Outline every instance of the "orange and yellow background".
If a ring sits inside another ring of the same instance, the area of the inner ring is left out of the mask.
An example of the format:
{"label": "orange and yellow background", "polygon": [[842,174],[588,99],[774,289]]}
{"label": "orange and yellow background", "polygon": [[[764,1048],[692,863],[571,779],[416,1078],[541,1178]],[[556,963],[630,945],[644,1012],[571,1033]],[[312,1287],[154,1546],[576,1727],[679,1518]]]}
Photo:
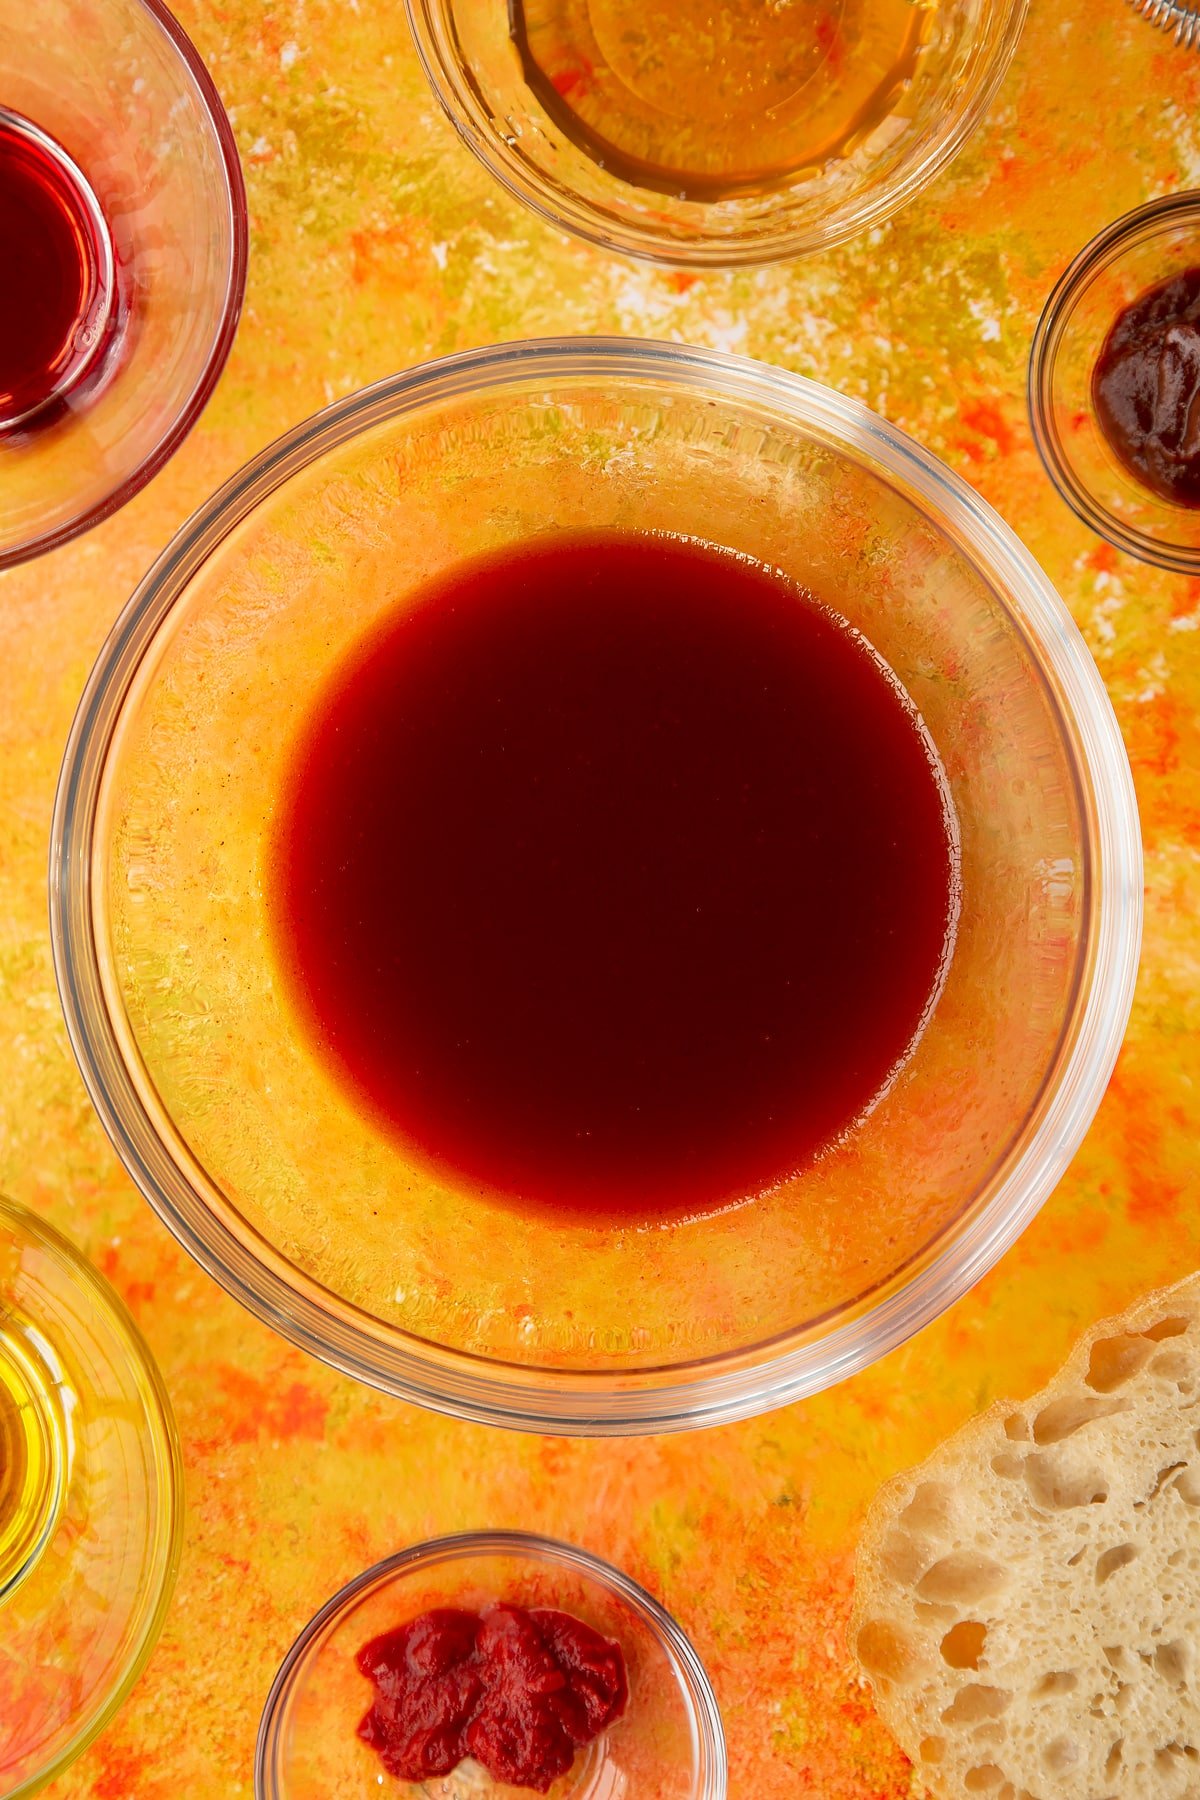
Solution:
{"label": "orange and yellow background", "polygon": [[[297,1630],[339,1585],[381,1555],[431,1534],[484,1525],[530,1527],[582,1543],[627,1568],[674,1611],[707,1662],[728,1728],[732,1800],[896,1800],[922,1791],[875,1717],[844,1645],[856,1529],[874,1487],[1000,1393],[1025,1394],[1048,1375],[1085,1322],[1200,1264],[1200,581],[1151,571],[1117,554],[1073,520],[1040,471],[1022,398],[1029,336],[1053,280],[1090,235],[1137,202],[1200,182],[1200,55],[1181,51],[1118,0],[1036,0],[1013,66],[984,126],[949,170],[897,219],[860,241],[795,265],[703,276],[630,265],[562,237],[507,198],[463,149],[423,84],[398,0],[177,0],[231,113],[250,189],[251,267],[243,323],[228,368],[199,427],[165,471],[124,512],[72,545],[0,578],[0,1187],[68,1232],[125,1296],[165,1374],[183,1439],[188,1511],[182,1574],[163,1638],[131,1699],[97,1744],[49,1792],[55,1800],[228,1800],[251,1794],[254,1733],[271,1677]],[[941,1321],[853,1382],[767,1418],[699,1435],[605,1443],[517,1437],[423,1414],[335,1375],[273,1337],[195,1268],[133,1189],[93,1116],[67,1046],[53,981],[44,892],[49,822],[61,750],[91,661],[120,607],[165,541],[212,489],[275,435],[338,396],[424,358],[492,341],[559,332],[618,332],[680,339],[761,357],[854,394],[953,464],[1006,516],[1062,591],[1102,670],[1130,751],[1143,816],[1148,908],[1142,971],[1128,1037],[1106,1100],[1067,1178],[1015,1250]]]}

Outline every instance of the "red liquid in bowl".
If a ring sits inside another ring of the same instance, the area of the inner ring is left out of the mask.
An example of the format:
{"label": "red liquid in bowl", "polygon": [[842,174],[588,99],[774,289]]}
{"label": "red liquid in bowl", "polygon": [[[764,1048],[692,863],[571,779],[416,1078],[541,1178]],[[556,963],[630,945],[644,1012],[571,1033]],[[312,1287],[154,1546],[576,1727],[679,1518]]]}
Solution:
{"label": "red liquid in bowl", "polygon": [[57,409],[54,404],[79,383],[102,355],[114,299],[113,259],[107,229],[95,199],[63,150],[18,117],[0,110],[0,431],[49,419]]}
{"label": "red liquid in bowl", "polygon": [[457,568],[383,623],[333,681],[303,733],[282,803],[269,891],[290,990],[321,1050],[380,1126],[457,1185],[579,1221],[632,1222],[710,1210],[759,1192],[804,1166],[859,1119],[905,1058],[935,998],[951,947],[956,909],[955,833],[946,790],[929,738],[899,686],[861,637],[783,577],[709,546],[634,534],[540,540]]}

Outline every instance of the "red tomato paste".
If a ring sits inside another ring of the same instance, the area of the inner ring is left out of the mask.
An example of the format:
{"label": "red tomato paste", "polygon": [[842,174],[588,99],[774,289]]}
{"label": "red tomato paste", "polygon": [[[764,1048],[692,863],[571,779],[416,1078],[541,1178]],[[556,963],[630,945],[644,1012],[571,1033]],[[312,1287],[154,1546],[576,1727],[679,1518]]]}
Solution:
{"label": "red tomato paste", "polygon": [[1161,499],[1186,507],[1200,507],[1200,267],[1191,267],[1145,290],[1118,313],[1106,337],[1093,372],[1093,395],[1100,427],[1111,448],[1130,474]]}
{"label": "red tomato paste", "polygon": [[544,1792],[570,1767],[577,1749],[591,1741],[623,1714],[629,1693],[622,1647],[563,1611],[498,1604],[479,1613],[455,1608],[436,1608],[367,1643],[357,1654],[357,1668],[375,1685],[375,1700],[358,1727],[358,1735],[379,1754],[385,1768],[399,1778],[413,1782],[447,1774],[465,1758],[474,1758],[499,1781]]}

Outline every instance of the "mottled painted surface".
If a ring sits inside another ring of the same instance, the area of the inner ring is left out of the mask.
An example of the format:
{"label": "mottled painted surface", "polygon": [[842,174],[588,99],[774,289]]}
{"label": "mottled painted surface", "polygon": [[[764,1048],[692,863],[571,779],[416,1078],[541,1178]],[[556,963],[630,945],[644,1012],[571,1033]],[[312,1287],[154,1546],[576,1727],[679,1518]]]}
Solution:
{"label": "mottled painted surface", "polygon": [[[423,87],[396,0],[182,0],[180,8],[229,104],[247,168],[254,230],[247,310],[231,363],[201,426],[167,470],[123,513],[77,543],[0,581],[0,1185],[74,1235],[127,1298],[160,1361],[179,1412],[190,1514],[182,1576],[164,1638],[131,1701],[99,1743],[52,1791],[56,1800],[247,1796],[256,1722],[272,1673],[298,1627],[336,1586],[379,1555],[437,1530],[521,1523],[584,1542],[648,1582],[688,1627],[711,1670],[729,1729],[734,1800],[891,1800],[917,1791],[849,1668],[844,1642],[855,1528],[874,1485],[1000,1392],[1024,1393],[1045,1378],[1085,1320],[1200,1262],[1194,1113],[1200,1042],[1200,583],[1150,572],[1112,552],[1076,524],[1049,488],[1033,452],[1022,401],[1026,348],[1041,301],[1069,256],[1103,223],[1144,198],[1200,180],[1200,57],[1184,57],[1116,0],[1037,0],[1013,69],[986,125],[947,175],[874,239],[790,268],[701,278],[622,265],[550,232],[496,190],[457,142]],[[94,1119],[70,1057],[53,988],[43,876],[53,788],[64,737],[89,665],[117,609],[163,542],[210,490],[271,437],[335,396],[428,355],[532,332],[647,332],[742,350],[842,387],[914,433],[972,480],[1022,534],[1068,599],[1106,678],[1135,764],[1147,856],[1148,916],[1142,976],[1128,1040],[1111,1090],[1072,1171],[1033,1227],[987,1281],[934,1327],[851,1384],[773,1417],[697,1437],[604,1444],[528,1439],[447,1423],[358,1388],[279,1343],[196,1270],[132,1190]]]}

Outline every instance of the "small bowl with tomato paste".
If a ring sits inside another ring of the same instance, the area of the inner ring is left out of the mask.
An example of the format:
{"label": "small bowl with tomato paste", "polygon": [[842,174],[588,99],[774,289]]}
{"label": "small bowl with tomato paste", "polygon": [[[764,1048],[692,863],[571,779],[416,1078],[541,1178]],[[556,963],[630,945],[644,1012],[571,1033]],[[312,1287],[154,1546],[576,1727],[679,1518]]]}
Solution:
{"label": "small bowl with tomato paste", "polygon": [[1087,525],[1120,549],[1144,561],[1184,573],[1200,574],[1200,190],[1172,194],[1135,209],[1103,230],[1076,256],[1051,293],[1036,329],[1030,356],[1028,395],[1032,428],[1044,465],[1063,499]]}
{"label": "small bowl with tomato paste", "polygon": [[366,1570],[326,1604],[295,1641],[273,1684],[260,1725],[255,1768],[255,1800],[344,1800],[383,1792],[401,1800],[515,1800],[548,1793],[552,1800],[725,1800],[726,1754],[720,1714],[705,1670],[685,1634],[654,1598],[621,1572],[584,1550],[522,1532],[487,1532],[446,1537],[405,1550]]}
{"label": "small bowl with tomato paste", "polygon": [[338,1368],[412,1401],[513,1429],[612,1435],[699,1428],[784,1404],[854,1373],[946,1308],[1011,1245],[1065,1170],[1103,1093],[1127,1018],[1140,934],[1140,850],[1130,770],[1103,683],[1064,605],[1009,528],[934,457],[856,402],[780,370],[678,344],[566,338],[476,350],[407,372],[333,406],[260,455],[181,532],[132,599],[93,670],[65,756],[54,827],[51,928],[67,1025],[93,1100],[132,1176],[200,1263],[276,1329]]}

